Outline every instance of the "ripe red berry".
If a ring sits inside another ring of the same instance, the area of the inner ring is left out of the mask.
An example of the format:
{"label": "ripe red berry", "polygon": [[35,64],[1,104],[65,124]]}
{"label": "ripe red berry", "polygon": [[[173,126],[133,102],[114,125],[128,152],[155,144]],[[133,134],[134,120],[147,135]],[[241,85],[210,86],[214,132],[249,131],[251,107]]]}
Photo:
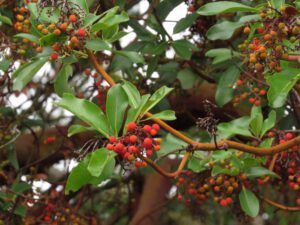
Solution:
{"label": "ripe red berry", "polygon": [[286,141],[283,139],[282,139],[278,142],[281,144],[285,143]]}
{"label": "ripe red berry", "polygon": [[128,149],[129,152],[133,154],[137,153],[138,151],[137,147],[135,146],[129,146]]}
{"label": "ripe red berry", "polygon": [[157,130],[155,129],[151,129],[150,131],[150,135],[153,136],[157,135]]}
{"label": "ripe red berry", "polygon": [[143,166],[141,161],[136,161],[135,164],[136,168],[139,168]]}
{"label": "ripe red berry", "polygon": [[77,31],[77,35],[81,37],[85,37],[86,35],[86,30],[81,28],[82,29],[78,29]]}
{"label": "ripe red berry", "polygon": [[146,153],[147,157],[151,157],[153,153],[152,150],[147,150]]}
{"label": "ripe red berry", "polygon": [[243,81],[241,80],[237,80],[236,84],[239,86],[241,86],[243,83]]}
{"label": "ripe red berry", "polygon": [[254,104],[255,100],[255,98],[249,98],[249,102],[252,104]]}
{"label": "ripe red berry", "polygon": [[264,31],[264,28],[261,27],[257,29],[258,33],[260,34],[264,33],[265,29]]}
{"label": "ripe red berry", "polygon": [[[178,195],[177,197],[179,201],[183,200],[183,196],[179,194]],[[300,205],[300,204],[299,203],[299,205]]]}
{"label": "ripe red berry", "polygon": [[255,106],[260,106],[261,105],[261,101],[259,100],[257,100],[254,102]]}
{"label": "ripe red berry", "polygon": [[152,139],[150,138],[145,138],[143,142],[143,146],[148,149],[152,147]]}
{"label": "ripe red berry", "polygon": [[158,131],[160,130],[160,126],[158,124],[154,123],[152,126],[152,129],[156,129],[154,130]]}
{"label": "ripe red berry", "polygon": [[144,132],[149,133],[150,133],[151,129],[152,129],[150,125],[146,125],[142,128]]}
{"label": "ripe red berry", "polygon": [[129,139],[131,143],[135,143],[138,139],[139,138],[135,135],[131,135],[129,138]]}
{"label": "ripe red berry", "polygon": [[115,143],[117,140],[117,138],[113,136],[109,137],[109,142],[111,143]]}
{"label": "ripe red berry", "polygon": [[291,140],[293,138],[293,134],[291,133],[287,133],[286,132],[285,137],[287,140]]}
{"label": "ripe red berry", "polygon": [[275,132],[270,131],[267,133],[267,136],[271,138],[272,136],[273,138],[275,134],[273,133]]}
{"label": "ripe red berry", "polygon": [[134,131],[137,127],[136,123],[135,122],[131,122],[126,125],[127,131]]}
{"label": "ripe red berry", "polygon": [[124,149],[124,145],[121,143],[117,143],[115,147],[114,148],[115,151],[119,153],[122,153]]}
{"label": "ripe red berry", "polygon": [[182,184],[183,182],[184,184],[185,179],[181,177],[178,179],[178,182]]}
{"label": "ripe red berry", "polygon": [[226,200],[227,204],[231,204],[233,201],[231,197],[227,197]]}
{"label": "ripe red berry", "polygon": [[220,205],[223,206],[227,206],[227,202],[226,199],[222,199],[220,202]]}
{"label": "ripe red berry", "polygon": [[159,151],[160,149],[160,145],[155,145],[154,148],[155,151]]}
{"label": "ripe red berry", "polygon": [[51,60],[55,61],[56,60],[58,59],[58,54],[56,53],[52,53],[51,56]]}
{"label": "ripe red berry", "polygon": [[266,92],[263,88],[261,91],[260,89],[259,95],[263,96],[264,94],[265,96]]}
{"label": "ripe red berry", "polygon": [[110,144],[107,144],[106,148],[109,150],[113,150],[114,149],[114,145],[109,143]]}
{"label": "ripe red berry", "polygon": [[70,15],[69,18],[69,22],[72,23],[76,22],[77,20],[77,19],[76,15]]}

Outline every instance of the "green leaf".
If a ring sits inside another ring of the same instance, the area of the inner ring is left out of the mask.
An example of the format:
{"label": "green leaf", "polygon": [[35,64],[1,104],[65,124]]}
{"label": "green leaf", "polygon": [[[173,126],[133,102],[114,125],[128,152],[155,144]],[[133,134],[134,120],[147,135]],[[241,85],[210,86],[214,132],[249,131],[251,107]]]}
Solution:
{"label": "green leaf", "polygon": [[177,77],[177,78],[180,82],[183,89],[189,89],[193,87],[195,83],[198,78],[198,77],[191,69],[187,68],[187,69],[182,70],[178,72]]}
{"label": "green leaf", "polygon": [[267,77],[267,82],[270,86],[270,87],[267,93],[268,101],[270,106],[274,108],[279,108],[283,106],[284,105],[289,92],[293,87],[300,79],[300,73],[299,69],[290,68],[279,73],[275,73],[274,75]]}
{"label": "green leaf", "polygon": [[112,43],[120,39],[128,34],[127,32],[121,31],[115,34],[115,35],[108,39],[107,38],[107,42]]}
{"label": "green leaf", "polygon": [[189,145],[188,144],[181,140],[169,133],[168,133],[164,139],[164,140],[161,145],[161,150],[157,152],[158,156],[162,156],[167,154],[176,150],[180,150],[185,148]]}
{"label": "green leaf", "polygon": [[241,207],[246,214],[252,217],[256,217],[258,215],[259,211],[259,201],[257,198],[251,191],[244,188],[240,191],[239,198]]}
{"label": "green leaf", "polygon": [[107,50],[111,50],[111,49],[107,42],[104,41],[100,39],[95,39],[93,40],[87,40],[85,46],[87,48],[91,50],[96,52],[99,51]]}
{"label": "green leaf", "polygon": [[280,9],[282,5],[283,6],[285,4],[285,0],[270,0],[272,6],[276,9]]}
{"label": "green leaf", "polygon": [[217,1],[219,2],[214,2],[208,3],[198,9],[197,12],[199,15],[206,16],[210,16],[218,14],[226,13],[245,12],[256,12],[259,10],[258,9],[250,7],[240,3],[228,1]]}
{"label": "green leaf", "polygon": [[7,24],[12,26],[13,24],[10,18],[0,14],[0,21]]}
{"label": "green leaf", "polygon": [[227,151],[220,150],[218,151],[214,151],[212,155],[212,158],[217,161],[222,160],[229,158],[232,154],[232,151],[227,150]]}
{"label": "green leaf", "polygon": [[275,126],[276,120],[276,113],[273,109],[269,114],[267,119],[265,120],[264,120],[261,131],[260,135],[261,137],[269,130]]}
{"label": "green leaf", "polygon": [[15,215],[20,215],[18,216],[24,217],[26,216],[27,210],[26,206],[21,205],[17,205],[13,212]]}
{"label": "green leaf", "polygon": [[276,178],[280,177],[275,173],[266,168],[259,166],[255,166],[257,167],[251,167],[246,170],[245,171],[246,174],[248,178],[252,178],[265,176],[278,177]]}
{"label": "green leaf", "polygon": [[100,18],[100,15],[96,15],[96,14],[91,13],[87,15],[83,20],[83,27],[88,27],[90,26]]}
{"label": "green leaf", "polygon": [[110,132],[108,122],[105,115],[97,105],[87,100],[77,98],[71,94],[67,93],[65,93],[62,98],[60,102],[57,103],[57,105],[69,111],[88,124],[103,135],[108,138],[110,136]]}
{"label": "green leaf", "polygon": [[232,137],[236,135],[240,135],[245,136],[252,137],[252,135],[250,131],[248,129],[250,121],[250,118],[246,116],[242,117],[231,121],[229,122],[224,122],[219,124],[217,128],[218,128],[218,138],[221,139],[227,139]]}
{"label": "green leaf", "polygon": [[93,26],[92,24],[91,32],[97,32],[101,30],[106,29],[118,24],[128,21],[129,19],[128,15],[123,11],[120,15],[115,15],[116,11],[114,10],[109,12],[107,14],[96,23]]}
{"label": "green leaf", "polygon": [[102,30],[102,37],[104,40],[108,40],[118,33],[119,29],[119,25],[117,24],[113,26]]}
{"label": "green leaf", "polygon": [[99,177],[102,173],[106,165],[115,155],[110,152],[105,148],[101,148],[91,153],[91,155],[87,168],[91,175],[95,177]]}
{"label": "green leaf", "polygon": [[225,174],[233,176],[237,176],[239,173],[240,172],[239,169],[235,168],[227,169],[221,167],[217,165],[215,166],[214,166],[211,172],[211,175],[214,176],[221,174]]}
{"label": "green leaf", "polygon": [[[199,173],[206,170],[207,169],[206,165],[209,161],[209,159],[201,159],[194,157],[190,157],[189,161],[188,162],[188,166],[187,164],[188,169],[189,169],[196,173]],[[195,156],[194,154],[193,156]]]}
{"label": "green leaf", "polygon": [[72,94],[74,93],[73,89],[68,86],[68,80],[69,76],[71,76],[73,71],[71,65],[67,64],[64,64],[61,69],[58,73],[56,78],[54,82],[54,89],[57,94],[61,97],[63,96],[63,93],[68,93]]}
{"label": "green leaf", "polygon": [[47,58],[42,58],[28,63],[23,65],[14,72],[13,75],[14,79],[15,79],[13,83],[13,90],[18,91],[22,90],[32,79],[34,76],[42,67],[48,60]]}
{"label": "green leaf", "polygon": [[134,108],[138,108],[139,105],[141,101],[141,96],[138,90],[131,82],[124,80],[123,79],[123,83],[122,87],[127,95],[128,97],[129,102],[130,106]]}
{"label": "green leaf", "polygon": [[89,12],[89,8],[86,0],[68,0],[68,2],[71,2],[75,4],[72,6],[76,9],[77,7],[77,10],[84,10],[84,11],[87,15]]}
{"label": "green leaf", "polygon": [[259,137],[261,132],[261,130],[263,123],[263,116],[261,111],[261,107],[259,107],[253,106],[251,112],[250,124],[250,128],[253,134],[257,137]]}
{"label": "green leaf", "polygon": [[39,38],[31,34],[24,33],[20,33],[14,36],[15,37],[27,39],[32,42],[39,43]]}
{"label": "green leaf", "polygon": [[35,19],[38,18],[39,14],[38,10],[37,5],[36,3],[30,3],[26,6],[28,6],[28,11],[29,9],[31,18]]}
{"label": "green leaf", "polygon": [[78,164],[71,172],[69,176],[66,184],[65,193],[68,195],[70,191],[74,191],[74,192],[78,190],[83,186],[87,184],[91,184],[96,185],[109,178],[113,172],[115,164],[115,160],[112,156],[110,159],[105,165],[100,176],[96,177],[91,175],[87,168],[92,154],[88,154],[85,159]]}
{"label": "green leaf", "polygon": [[215,97],[216,103],[220,106],[222,106],[229,102],[233,97],[234,93],[234,90],[231,88],[238,78],[240,74],[240,70],[234,65],[235,66],[231,66],[222,74],[220,79],[219,80]]}
{"label": "green leaf", "polygon": [[169,88],[165,86],[163,86],[160,88],[155,92],[153,94],[149,99],[143,108],[141,112],[141,115],[143,115],[151,109],[160,101],[173,90],[173,88]]}
{"label": "green leaf", "polygon": [[182,0],[162,0],[156,7],[156,12],[155,12],[158,17],[161,21],[164,21],[172,10],[181,3],[182,3]]}
{"label": "green leaf", "polygon": [[38,17],[40,21],[48,23],[54,23],[54,24],[58,23],[60,16],[61,12],[59,8],[55,7],[41,7],[39,8],[40,10],[38,14]]}
{"label": "green leaf", "polygon": [[186,17],[179,20],[176,24],[173,30],[173,34],[179,33],[179,32],[183,31],[189,27],[195,22],[198,17],[199,16],[195,13],[193,13],[186,16]]}
{"label": "green leaf", "polygon": [[0,70],[5,72],[9,67],[11,63],[11,61],[3,58],[0,62]]}
{"label": "green leaf", "polygon": [[11,188],[13,191],[20,194],[30,189],[31,189],[31,185],[25,182],[17,182],[16,180],[15,184],[14,182]]}
{"label": "green leaf", "polygon": [[222,22],[217,24],[209,28],[209,29],[206,34],[207,38],[210,40],[226,40],[232,37],[233,34],[236,29],[241,27],[245,25],[244,24],[240,22],[236,22],[224,21]]}
{"label": "green leaf", "polygon": [[172,110],[164,110],[164,111],[154,114],[151,116],[145,119],[146,120],[154,119],[154,118],[156,119],[167,120],[171,121],[169,120],[175,120],[176,118],[175,112]]}
{"label": "green leaf", "polygon": [[88,127],[77,124],[73,125],[71,125],[68,129],[68,137],[70,137],[76,134],[90,131],[94,131],[96,130],[92,127]]}
{"label": "green leaf", "polygon": [[239,56],[239,53],[234,51],[230,49],[224,48],[220,48],[216,49],[212,49],[206,52],[205,56],[209,57],[214,58],[213,62],[212,63],[213,65],[216,64],[227,61],[231,59],[236,56]]}
{"label": "green leaf", "polygon": [[143,64],[144,62],[144,60],[143,55],[142,57],[139,53],[132,51],[115,51],[116,54],[119,55],[123,56],[127,58],[133,62],[134,63],[140,64],[139,63]]}
{"label": "green leaf", "polygon": [[128,100],[127,96],[125,92],[120,84],[118,84],[110,88],[107,94],[106,105],[106,110],[107,118],[110,124],[110,126],[113,130],[115,136],[118,136],[119,131],[122,125],[124,118],[125,112],[127,108],[128,104]]}
{"label": "green leaf", "polygon": [[189,60],[191,58],[193,49],[194,50],[197,50],[197,47],[193,45],[193,44],[186,40],[177,40],[172,43],[172,47],[173,47],[177,55],[182,58],[185,59]]}

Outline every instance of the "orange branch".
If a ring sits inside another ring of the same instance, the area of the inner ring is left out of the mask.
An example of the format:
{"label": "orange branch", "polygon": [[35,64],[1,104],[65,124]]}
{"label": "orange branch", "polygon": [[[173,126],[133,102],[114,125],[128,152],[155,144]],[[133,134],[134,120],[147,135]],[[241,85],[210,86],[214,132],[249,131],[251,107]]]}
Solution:
{"label": "orange branch", "polygon": [[[203,143],[195,141],[186,136],[169,125],[163,121],[159,119],[151,119],[157,123],[163,128],[178,138],[191,145],[196,149],[203,151],[214,151],[220,149],[226,149],[231,148],[250,153],[262,156],[267,155],[272,155],[286,150],[293,146],[300,144],[300,136],[297,137],[291,140],[281,144],[268,148],[260,148],[251,146],[237,142],[228,140],[222,140],[217,142],[217,146],[213,143]],[[140,155],[138,156],[145,161],[151,166],[158,172],[163,175],[167,177],[176,177],[184,167],[191,153],[187,152],[184,156],[179,166],[177,171],[173,173],[169,173],[160,168],[158,165],[151,160]],[[91,61],[95,68],[111,86],[115,86],[115,81],[109,76],[103,68],[98,62],[94,54],[88,49],[88,54]],[[149,118],[152,114],[148,112],[144,115]],[[290,56],[291,60],[295,58],[295,56]],[[298,58],[299,60],[300,56],[297,56]]]}
{"label": "orange branch", "polygon": [[265,202],[273,206],[282,210],[290,211],[297,212],[295,211],[300,211],[300,207],[296,207],[286,206],[279,203],[278,203],[266,198],[262,198]]}

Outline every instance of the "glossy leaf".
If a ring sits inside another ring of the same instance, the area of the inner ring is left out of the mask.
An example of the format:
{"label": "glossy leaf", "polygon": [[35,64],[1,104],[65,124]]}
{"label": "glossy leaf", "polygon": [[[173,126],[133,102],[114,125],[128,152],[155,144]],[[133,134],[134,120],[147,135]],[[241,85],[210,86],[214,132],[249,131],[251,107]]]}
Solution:
{"label": "glossy leaf", "polygon": [[213,62],[212,63],[213,65],[216,64],[224,62],[229,60],[233,58],[234,57],[239,56],[239,53],[236,52],[230,49],[224,48],[220,48],[216,49],[212,49],[206,52],[205,56],[213,58]]}
{"label": "glossy leaf", "polygon": [[63,93],[63,97],[57,104],[57,105],[69,111],[82,120],[91,126],[96,130],[106,137],[110,137],[110,131],[108,123],[106,117],[99,107],[95,104],[87,100],[77,98],[71,94],[65,93],[64,95]]}
{"label": "glossy leaf", "polygon": [[248,178],[253,178],[265,176],[278,177],[276,178],[280,177],[275,173],[266,168],[259,166],[255,166],[257,167],[251,167],[246,170],[245,169],[245,174],[246,174]]}
{"label": "glossy leaf", "polygon": [[100,39],[94,39],[92,40],[87,40],[85,46],[87,48],[91,50],[96,52],[99,51],[107,50],[111,50],[111,49],[107,42],[104,41]]}
{"label": "glossy leaf", "polygon": [[177,75],[177,79],[180,81],[182,89],[189,89],[193,87],[198,78],[198,76],[190,69],[185,69],[180,71],[179,71]]}
{"label": "glossy leaf", "polygon": [[138,90],[131,82],[124,80],[122,81],[124,82],[122,86],[122,87],[127,95],[128,97],[129,103],[131,107],[136,108],[138,107],[141,101],[141,96]]}
{"label": "glossy leaf", "polygon": [[176,118],[175,112],[172,110],[164,110],[164,111],[154,114],[151,116],[145,119],[146,120],[154,119],[169,120],[169,121],[171,120],[175,120]]}
{"label": "glossy leaf", "polygon": [[63,93],[68,93],[72,94],[74,93],[73,89],[69,87],[68,83],[68,79],[70,75],[71,76],[73,71],[71,65],[67,64],[64,64],[61,69],[58,73],[56,78],[54,82],[54,89],[57,94],[61,97],[63,96]]}
{"label": "glossy leaf", "polygon": [[12,26],[13,24],[10,18],[0,14],[0,21],[4,23]]}
{"label": "glossy leaf", "polygon": [[112,152],[110,152],[105,148],[101,148],[91,153],[91,155],[87,168],[91,175],[95,177],[99,177],[102,173],[106,165],[116,154]]}
{"label": "glossy leaf", "polygon": [[173,30],[173,34],[179,33],[179,32],[183,31],[189,27],[195,22],[199,15],[195,14],[197,13],[192,13],[181,19],[177,22]]}
{"label": "glossy leaf", "polygon": [[248,215],[252,217],[256,217],[258,215],[259,211],[259,201],[257,198],[250,190],[243,188],[240,193],[239,196],[240,204],[243,211]]}
{"label": "glossy leaf", "polygon": [[260,136],[262,137],[266,132],[275,126],[276,120],[276,113],[273,109],[269,114],[267,119],[264,120],[262,127]]}
{"label": "glossy leaf", "polygon": [[228,68],[222,75],[221,73],[221,77],[219,80],[215,97],[216,103],[220,106],[222,106],[229,102],[233,97],[234,93],[234,90],[230,87],[235,83],[238,78],[240,74],[240,70],[239,70],[236,65],[228,67]]}
{"label": "glossy leaf", "polygon": [[251,112],[250,124],[250,128],[253,134],[257,137],[261,136],[260,135],[263,122],[263,116],[261,111],[261,107],[259,107],[253,106]]}
{"label": "glossy leaf", "polygon": [[206,16],[210,16],[218,14],[226,13],[245,12],[256,12],[259,10],[240,3],[228,1],[217,1],[219,2],[214,2],[208,3],[198,9],[197,12],[199,15]]}
{"label": "glossy leaf", "polygon": [[15,78],[13,85],[13,90],[21,91],[32,79],[38,72],[48,60],[47,58],[42,58],[28,63],[23,65],[16,70],[13,74],[14,80]]}
{"label": "glossy leaf", "polygon": [[218,136],[216,136],[220,139],[227,139],[236,135],[239,135],[251,137],[252,135],[250,131],[248,129],[250,121],[250,118],[246,116],[231,121],[229,122],[224,122],[219,124],[217,128],[218,128]]}
{"label": "glossy leaf", "polygon": [[39,42],[39,38],[31,34],[24,33],[20,33],[16,35],[15,36],[15,37],[22,38],[29,40],[32,42],[38,43]]}
{"label": "glossy leaf", "polygon": [[197,50],[197,47],[193,45],[193,44],[186,40],[177,40],[172,43],[172,47],[173,47],[177,55],[182,58],[185,59],[189,60],[191,58],[193,49],[194,50]]}
{"label": "glossy leaf", "polygon": [[107,94],[106,105],[106,110],[107,118],[113,131],[115,136],[118,136],[118,133],[122,125],[124,118],[125,112],[127,108],[128,104],[128,100],[127,96],[125,92],[120,84],[118,84],[110,88]]}
{"label": "glossy leaf", "polygon": [[2,59],[0,62],[0,71],[6,71],[9,67],[11,63],[11,61],[6,59]]}
{"label": "glossy leaf", "polygon": [[115,51],[115,53],[122,56],[127,58],[134,63],[140,64],[138,63],[142,64],[144,63],[144,59],[139,53],[132,51]]}
{"label": "glossy leaf", "polygon": [[183,1],[179,0],[163,0],[156,6],[156,11],[157,15],[161,21],[165,20],[171,11]]}
{"label": "glossy leaf", "polygon": [[100,15],[96,15],[96,14],[91,13],[87,15],[83,20],[83,27],[88,27],[90,26],[97,21],[100,17]]}
{"label": "glossy leaf", "polygon": [[71,125],[68,129],[68,137],[70,137],[76,134],[90,131],[94,131],[96,130],[92,127],[88,127],[77,124],[73,125]]}

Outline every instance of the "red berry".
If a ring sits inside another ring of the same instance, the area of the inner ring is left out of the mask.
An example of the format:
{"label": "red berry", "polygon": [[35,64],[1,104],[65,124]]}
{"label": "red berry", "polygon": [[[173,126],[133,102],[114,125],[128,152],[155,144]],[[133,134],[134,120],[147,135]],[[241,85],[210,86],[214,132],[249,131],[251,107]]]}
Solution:
{"label": "red berry", "polygon": [[146,153],[147,157],[151,157],[153,153],[152,150],[147,150]]}
{"label": "red berry", "polygon": [[117,140],[117,138],[113,136],[109,137],[109,142],[111,143],[115,143]]}
{"label": "red berry", "polygon": [[241,86],[243,83],[243,81],[241,80],[237,80],[236,84],[239,86]]}
{"label": "red berry", "polygon": [[270,131],[267,133],[267,136],[271,138],[272,136],[273,138],[275,134],[273,133],[275,132]]}
{"label": "red berry", "polygon": [[154,148],[155,151],[159,151],[160,149],[160,145],[155,145]]}
{"label": "red berry", "polygon": [[137,127],[136,123],[135,122],[131,122],[126,125],[127,131],[134,131]]}
{"label": "red berry", "polygon": [[86,30],[81,28],[82,29],[78,29],[77,31],[77,35],[81,37],[85,37],[86,35]]}
{"label": "red berry", "polygon": [[150,149],[152,146],[152,139],[150,138],[145,138],[143,142],[143,146],[148,149]]}
{"label": "red berry", "polygon": [[122,153],[124,149],[124,145],[120,143],[116,144],[116,146],[114,148],[115,151],[121,153]]}
{"label": "red berry", "polygon": [[157,130],[153,129],[150,130],[150,135],[153,136],[155,136],[157,134]]}
{"label": "red berry", "polygon": [[150,133],[151,129],[152,129],[150,125],[146,125],[142,128],[144,132],[149,133]]}
{"label": "red berry", "polygon": [[135,164],[136,168],[139,168],[143,166],[141,161],[136,161]]}
{"label": "red berry", "polygon": [[264,29],[261,27],[257,29],[258,33],[260,34],[264,33]]}
{"label": "red berry", "polygon": [[300,198],[299,197],[296,201],[296,204],[300,206]]}
{"label": "red berry", "polygon": [[136,146],[129,146],[128,149],[129,152],[134,154],[138,152],[138,150]]}
{"label": "red berry", "polygon": [[254,102],[255,106],[260,106],[261,105],[261,101],[259,100],[257,100]]}
{"label": "red berry", "polygon": [[156,129],[154,130],[158,131],[160,130],[160,126],[159,125],[155,123],[155,124],[152,125],[152,129]]}
{"label": "red berry", "polygon": [[129,139],[131,143],[135,143],[138,139],[139,138],[135,135],[131,135],[129,138]]}
{"label": "red berry", "polygon": [[227,202],[226,199],[222,199],[220,202],[220,205],[223,206],[227,206]]}
{"label": "red berry", "polygon": [[249,101],[252,105],[255,101],[255,98],[249,98]]}
{"label": "red berry", "polygon": [[52,53],[51,56],[51,60],[53,60],[53,61],[58,59],[58,54],[56,53]]}
{"label": "red berry", "polygon": [[177,197],[180,202],[183,198],[183,196],[179,194],[178,195]]}
{"label": "red berry", "polygon": [[231,204],[233,201],[231,197],[227,197],[226,200],[227,204]]}
{"label": "red berry", "polygon": [[178,182],[182,184],[183,182],[184,184],[185,179],[181,177],[178,179]]}
{"label": "red berry", "polygon": [[285,143],[286,141],[283,139],[282,139],[278,142],[281,144]]}
{"label": "red berry", "polygon": [[69,18],[69,22],[72,23],[76,22],[77,20],[77,19],[76,15],[70,15]]}
{"label": "red berry", "polygon": [[259,95],[263,96],[264,94],[265,96],[266,92],[263,88],[261,91],[260,89]]}
{"label": "red berry", "polygon": [[114,149],[114,145],[111,144],[107,144],[106,148],[109,150],[113,150]]}
{"label": "red berry", "polygon": [[291,133],[286,133],[285,136],[286,139],[289,140],[293,139],[293,134]]}

